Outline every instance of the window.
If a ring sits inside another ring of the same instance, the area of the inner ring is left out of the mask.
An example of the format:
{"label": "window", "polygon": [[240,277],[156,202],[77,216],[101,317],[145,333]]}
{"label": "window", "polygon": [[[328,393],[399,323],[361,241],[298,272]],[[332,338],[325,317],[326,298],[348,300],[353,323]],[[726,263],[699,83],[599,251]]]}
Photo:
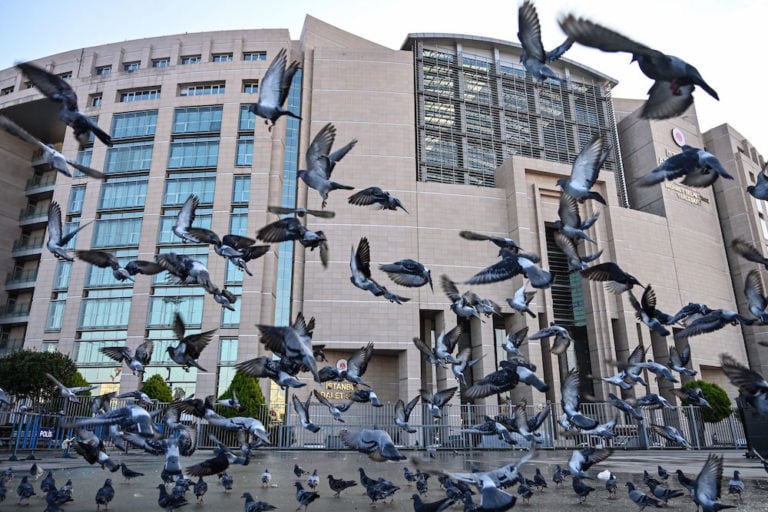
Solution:
{"label": "window", "polygon": [[240,322],[240,307],[242,302],[241,298],[242,296],[242,286],[232,286],[227,288],[228,291],[235,295],[237,299],[235,303],[231,305],[235,308],[234,312],[226,308],[222,308],[221,326],[226,328],[233,327],[238,327]]}
{"label": "window", "polygon": [[76,159],[77,163],[86,166],[90,167],[91,163],[93,147],[89,147],[78,151]]}
{"label": "window", "polygon": [[[165,183],[165,190],[163,198],[163,205],[168,206],[181,205],[186,201],[190,194],[197,195],[201,204],[213,204],[216,178],[216,172],[195,172],[193,173],[185,172],[183,173],[169,173]],[[197,217],[194,224],[197,225]]]}
{"label": "window", "polygon": [[123,67],[124,71],[129,72],[133,72],[140,69],[140,61],[133,61],[131,62],[127,62],[123,63]]}
{"label": "window", "polygon": [[182,65],[184,65],[197,64],[201,62],[201,55],[189,55],[185,56],[182,56],[180,60]]}
{"label": "window", "polygon": [[93,94],[89,96],[89,105],[92,107],[101,107],[103,98],[102,94]]}
{"label": "window", "polygon": [[112,69],[111,65],[107,65],[103,66],[97,66],[95,69],[95,74],[98,76],[103,76],[110,75],[112,71]]}
{"label": "window", "polygon": [[87,297],[83,299],[78,326],[79,329],[123,329],[127,328],[130,312],[132,290],[128,288],[89,291]]}
{"label": "window", "polygon": [[238,346],[238,338],[221,338],[220,340],[219,363],[223,365],[232,365],[237,362]]}
{"label": "window", "polygon": [[5,96],[10,94],[14,92],[14,86],[11,86],[7,87],[0,89],[0,96]]}
{"label": "window", "polygon": [[257,51],[253,52],[243,52],[243,61],[266,61],[267,57],[266,51]]}
{"label": "window", "polygon": [[148,178],[143,177],[139,178],[123,178],[111,179],[102,185],[99,206],[99,210],[113,209],[136,208],[143,208],[145,203],[148,183]]}
{"label": "window", "polygon": [[152,61],[152,67],[155,68],[166,68],[170,66],[170,60],[169,56],[164,58],[160,58],[154,59]]}
{"label": "window", "polygon": [[251,182],[250,175],[235,175],[233,178],[233,186],[232,203],[243,203],[247,204],[249,202],[250,184]]}
{"label": "window", "polygon": [[73,75],[71,71],[67,72],[66,72],[58,74],[57,76],[65,80],[69,80],[71,79]]}
{"label": "window", "polygon": [[61,292],[55,292],[49,304],[48,314],[46,320],[45,331],[59,331],[61,328],[67,296],[66,290]]}
{"label": "window", "polygon": [[71,187],[69,199],[68,204],[68,214],[81,213],[86,187],[86,185],[78,185]]}
{"label": "window", "polygon": [[41,347],[41,352],[45,352],[52,353],[58,352],[58,341],[43,341]]}
{"label": "window", "polygon": [[256,117],[255,113],[249,111],[249,108],[254,104],[241,104],[240,107],[239,120],[239,124],[238,131],[245,132],[253,132],[255,128],[256,122]]}
{"label": "window", "polygon": [[[116,346],[125,346],[125,337],[127,337],[127,332],[121,340],[115,335],[119,333],[115,331],[103,331],[98,333],[110,339],[106,341],[88,336],[88,340],[84,339],[78,341],[75,345],[74,361],[79,365],[90,364],[88,365],[100,364],[114,366],[114,362],[100,351],[101,348]],[[82,333],[85,334],[96,334],[96,332]]]}
{"label": "window", "polygon": [[205,298],[205,290],[201,287],[156,287],[150,300],[147,327],[152,328],[169,328],[173,321],[174,314],[178,311],[183,318],[186,326],[193,330],[199,328],[202,323]]}
{"label": "window", "polygon": [[156,128],[157,116],[157,110],[152,110],[148,111],[124,113],[113,114],[112,121],[111,134],[113,139],[127,138],[146,137],[154,136]]}
{"label": "window", "polygon": [[156,99],[160,98],[160,89],[158,86],[157,88],[145,89],[126,91],[120,91],[120,102],[130,102]]}
{"label": "window", "polygon": [[[182,240],[171,231],[176,221],[180,208],[166,208],[161,218],[158,237],[158,244],[181,244]],[[208,207],[197,207],[196,212],[194,226],[207,229],[211,229],[213,208]],[[195,247],[186,245],[183,249],[194,249],[199,251],[190,254],[190,256],[202,262],[207,262],[208,245]],[[182,248],[173,248],[173,252],[180,253],[184,252]],[[156,279],[155,282],[164,282],[164,279]]]}
{"label": "window", "polygon": [[[114,278],[112,267],[101,268],[94,265],[88,265],[84,286],[89,288],[108,287],[121,287],[125,286],[130,287],[133,283],[127,280],[121,282]],[[125,266],[129,261],[138,259],[138,249],[118,249],[110,251],[114,254],[121,266]]]}
{"label": "window", "polygon": [[94,234],[92,244],[92,248],[113,247],[138,246],[141,230],[143,218],[143,212],[124,212],[122,213],[103,213],[95,223]]}
{"label": "window", "polygon": [[[66,233],[72,232],[77,230],[79,226],[80,222],[80,216],[72,216],[69,221],[63,223],[63,232]],[[69,249],[74,249],[77,242],[78,235],[76,235],[67,243],[66,248]]]}
{"label": "window", "polygon": [[173,134],[184,133],[219,132],[221,128],[222,116],[222,105],[216,105],[214,106],[196,107],[176,108],[174,115],[174,121],[172,131]]}
{"label": "window", "polygon": [[255,94],[259,92],[258,81],[256,80],[251,80],[245,81],[244,79],[243,84],[242,92],[245,93]]}
{"label": "window", "polygon": [[207,138],[196,138],[175,140],[171,144],[168,167],[172,169],[185,168],[197,168],[204,167],[216,168],[218,159],[219,137],[209,137]]}
{"label": "window", "polygon": [[145,171],[149,170],[152,158],[153,142],[135,142],[133,143],[116,144],[107,150],[106,162],[104,169],[104,173],[119,173]]}
{"label": "window", "polygon": [[213,62],[232,62],[233,60],[233,54],[231,53],[221,53],[217,54],[213,54],[212,57]]}
{"label": "window", "polygon": [[64,261],[59,261],[55,271],[53,283],[52,290],[67,290],[72,266],[72,262]]}
{"label": "window", "polygon": [[225,94],[225,82],[216,82],[214,83],[209,83],[189,84],[179,85],[179,96],[192,96],[215,95]]}
{"label": "window", "polygon": [[251,166],[253,158],[253,149],[254,139],[253,135],[238,136],[236,151],[236,159],[235,166]]}

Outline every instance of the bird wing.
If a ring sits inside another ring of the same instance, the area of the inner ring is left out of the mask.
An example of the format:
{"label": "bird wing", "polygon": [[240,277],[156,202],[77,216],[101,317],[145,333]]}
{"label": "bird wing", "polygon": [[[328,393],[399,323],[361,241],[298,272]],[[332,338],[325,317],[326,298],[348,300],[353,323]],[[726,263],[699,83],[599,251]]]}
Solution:
{"label": "bird wing", "polygon": [[691,356],[691,351],[690,344],[686,344],[680,352],[679,354],[681,365],[682,366],[686,366],[690,360]]}
{"label": "bird wing", "polygon": [[445,404],[451,399],[458,389],[458,387],[446,388],[448,389],[441,390],[433,394],[432,401],[436,406],[441,407]]}
{"label": "bird wing", "polygon": [[721,364],[723,372],[727,375],[732,384],[736,386],[741,390],[751,395],[764,394],[768,394],[768,382],[758,373],[753,371],[739,363],[731,356],[727,354],[721,354]]}
{"label": "bird wing", "polygon": [[462,334],[462,329],[460,325],[457,325],[449,331],[442,336],[438,338],[438,343],[442,343],[445,349],[445,353],[452,354],[458,341]]}
{"label": "bird wing", "polygon": [[550,51],[546,55],[546,62],[549,63],[554,61],[560,58],[564,53],[570,49],[573,44],[574,40],[572,38],[568,37],[562,44]]}
{"label": "bird wing", "polygon": [[570,414],[574,414],[579,408],[579,386],[580,380],[577,368],[573,368],[561,385],[561,398],[563,409]]}
{"label": "bird wing", "polygon": [[597,450],[593,448],[589,448],[591,449],[582,450],[582,454],[585,458],[585,460],[582,464],[582,468],[584,471],[588,470],[591,466],[596,464],[605,460],[613,453],[613,449],[605,449]]}
{"label": "bird wing", "polygon": [[60,383],[57,379],[50,374],[45,372],[45,376],[55,384],[58,388],[63,389],[68,389],[64,385]]}
{"label": "bird wing", "polygon": [[197,359],[210,342],[217,329],[201,332],[203,333],[189,335],[184,338],[183,343],[186,343],[186,354],[193,359]]}
{"label": "bird wing", "polygon": [[649,284],[645,289],[642,298],[642,309],[650,316],[654,316],[657,300],[655,292]]}
{"label": "bird wing", "polygon": [[515,333],[508,337],[515,347],[518,348],[523,344],[526,339],[528,334],[529,327],[527,326],[523,328],[515,332]]}
{"label": "bird wing", "polygon": [[237,370],[253,377],[264,377],[268,376],[268,364],[270,360],[267,356],[261,356],[256,358],[240,362],[236,366]]}
{"label": "bird wing", "polygon": [[697,319],[689,324],[687,327],[675,333],[675,339],[680,339],[694,336],[715,331],[725,326],[723,318],[719,315],[717,311],[714,311]]}
{"label": "bird wing", "polygon": [[231,234],[226,234],[222,239],[223,244],[236,249],[241,250],[246,249],[254,245],[256,242],[255,240],[247,237]]}
{"label": "bird wing", "polygon": [[282,47],[270,64],[259,85],[259,104],[266,107],[277,108],[281,106],[281,93],[283,76],[287,62],[287,53],[285,48]]}
{"label": "bird wing", "polygon": [[[307,410],[302,402],[295,393],[292,397],[292,401],[295,412],[300,417],[303,422],[309,422],[309,415]],[[311,399],[311,394],[309,396]]]}
{"label": "bird wing", "polygon": [[276,243],[291,240],[296,240],[300,238],[305,229],[299,220],[294,217],[288,217],[274,222],[263,227],[257,233],[257,239],[270,243]]}
{"label": "bird wing", "polygon": [[358,271],[362,273],[366,279],[371,279],[370,262],[370,247],[367,237],[362,237],[353,258],[354,263]]}
{"label": "bird wing", "polygon": [[571,38],[583,45],[599,49],[606,52],[626,52],[635,55],[639,55],[658,56],[663,57],[662,53],[634,41],[612,30],[590,21],[583,18],[577,18],[573,15],[567,15],[559,21],[562,30]]}
{"label": "bird wing", "polygon": [[731,243],[731,247],[741,256],[749,261],[755,262],[761,264],[765,264],[766,260],[760,250],[752,244],[740,238],[736,238]]}
{"label": "bird wing", "polygon": [[407,403],[404,408],[406,422],[415,407],[421,398],[421,395],[417,395]]}
{"label": "bird wing", "polygon": [[5,116],[0,116],[0,127],[9,133],[26,142],[33,145],[46,152],[50,152],[52,150],[39,140]]}
{"label": "bird wing", "polygon": [[[329,159],[332,164],[339,162],[357,143],[357,139],[354,139],[329,155]],[[331,165],[328,170],[327,175],[329,179],[335,165]]]}
{"label": "bird wing", "polygon": [[519,7],[518,14],[518,22],[519,30],[517,35],[527,56],[543,63],[546,57],[541,38],[541,30],[536,8],[530,1],[526,1]]}
{"label": "bird wing", "polygon": [[[644,119],[666,119],[679,116],[693,104],[694,100],[693,96],[694,84],[674,84],[668,81],[656,80],[648,91],[648,99],[641,110],[640,117]],[[684,184],[695,187],[701,187],[706,186],[716,179],[717,175],[699,175],[697,180],[686,177]]]}
{"label": "bird wing", "polygon": [[165,268],[157,263],[143,260],[131,260],[125,267],[126,271],[131,275],[143,274],[144,275],[155,275],[165,270]]}
{"label": "bird wing", "polygon": [[721,488],[723,468],[723,464],[722,457],[712,453],[708,458],[698,475],[696,481],[695,496],[701,495],[706,496],[710,501],[715,501],[721,497]]}
{"label": "bird wing", "polygon": [[76,161],[66,157],[66,163],[88,176],[94,178],[104,180],[106,179],[106,175],[103,173],[90,167],[81,164]]}
{"label": "bird wing", "polygon": [[177,310],[174,315],[174,319],[172,327],[175,336],[179,341],[183,341],[185,337],[185,324],[181,315]]}
{"label": "bird wing", "polygon": [[441,278],[441,286],[444,292],[449,298],[453,303],[461,299],[461,295],[460,295],[455,283],[446,275],[442,273]]}
{"label": "bird wing", "polygon": [[177,216],[176,224],[175,225],[177,229],[184,231],[188,230],[191,226],[195,219],[195,211],[199,203],[199,199],[196,195],[192,194],[187,198]]}
{"label": "bird wing", "polygon": [[316,388],[313,392],[313,393],[318,402],[330,409],[333,409],[334,407]]}
{"label": "bird wing", "polygon": [[485,268],[463,283],[468,284],[487,284],[502,281],[513,277],[518,274],[522,273],[522,268],[516,259],[509,258],[505,258],[495,264]]}
{"label": "bird wing", "polygon": [[324,179],[328,179],[327,169],[329,168],[329,158],[330,151],[335,139],[336,129],[332,123],[327,123],[316,135],[306,153],[306,164],[309,172],[322,171]]}
{"label": "bird wing", "polygon": [[285,337],[289,334],[290,328],[267,325],[257,325],[261,335],[260,340],[265,346],[269,350],[276,354],[285,355]]}
{"label": "bird wing", "polygon": [[628,366],[634,366],[638,364],[643,362],[645,358],[645,346],[641,343],[635,348],[628,358],[627,362]]}
{"label": "bird wing", "polygon": [[57,102],[61,102],[70,110],[74,111],[78,110],[76,94],[68,82],[62,78],[43,69],[31,63],[20,63],[16,65],[43,94],[50,99]]}
{"label": "bird wing", "polygon": [[110,267],[114,269],[120,268],[117,258],[111,253],[105,251],[89,250],[78,250],[76,253],[77,257],[82,260],[102,268],[106,268]]}
{"label": "bird wing", "polygon": [[348,360],[348,372],[356,375],[359,377],[365,373],[368,364],[373,354],[373,343],[369,342],[368,344],[355,352]]}
{"label": "bird wing", "polygon": [[130,362],[131,356],[131,352],[129,348],[125,347],[103,347],[98,350],[106,356],[115,361],[121,363],[125,360]]}
{"label": "bird wing", "polygon": [[571,172],[571,181],[577,188],[589,189],[594,185],[598,177],[602,160],[604,141],[600,135],[594,135],[590,141],[581,151],[575,160]]}
{"label": "bird wing", "polygon": [[188,235],[192,238],[194,238],[197,242],[207,244],[212,244],[218,246],[222,243],[218,235],[213,231],[209,229],[197,227],[189,227],[187,230]]}
{"label": "bird wing", "polygon": [[630,303],[635,311],[635,317],[639,320],[641,320],[643,309],[641,305],[634,296],[634,294],[630,291],[628,292]]}
{"label": "bird wing", "polygon": [[750,309],[756,308],[763,312],[768,304],[767,303],[763,286],[758,269],[752,269],[748,274],[745,281],[744,293],[749,303]]}
{"label": "bird wing", "polygon": [[433,358],[433,352],[420,338],[414,337],[412,340],[414,344],[420,352],[429,358]]}
{"label": "bird wing", "polygon": [[360,206],[365,206],[377,203],[385,198],[384,192],[378,187],[369,187],[354,194],[348,198],[348,203]]}
{"label": "bird wing", "polygon": [[669,345],[669,359],[668,361],[670,365],[675,367],[682,368],[684,365],[678,352],[674,345]]}
{"label": "bird wing", "polygon": [[56,202],[52,202],[49,207],[48,212],[48,234],[50,239],[60,245],[60,243],[62,236],[62,231],[61,210],[59,204]]}
{"label": "bird wing", "polygon": [[595,281],[610,281],[614,280],[616,270],[618,267],[614,262],[607,262],[592,266],[580,272],[584,278]]}
{"label": "bird wing", "polygon": [[75,229],[65,234],[60,240],[60,245],[63,246],[67,244],[71,240],[72,240],[77,233],[93,222],[91,221],[80,225]]}
{"label": "bird wing", "polygon": [[[574,241],[564,235],[560,231],[556,231],[554,235],[555,242],[561,250],[568,258],[570,260],[577,260],[581,261],[581,258],[578,253]],[[562,198],[561,203],[562,205]],[[562,221],[562,215],[561,218]]]}
{"label": "bird wing", "polygon": [[186,472],[188,476],[198,477],[203,476],[208,476],[224,472],[229,466],[229,461],[226,453],[221,452],[215,457],[203,461],[195,465],[186,468]]}

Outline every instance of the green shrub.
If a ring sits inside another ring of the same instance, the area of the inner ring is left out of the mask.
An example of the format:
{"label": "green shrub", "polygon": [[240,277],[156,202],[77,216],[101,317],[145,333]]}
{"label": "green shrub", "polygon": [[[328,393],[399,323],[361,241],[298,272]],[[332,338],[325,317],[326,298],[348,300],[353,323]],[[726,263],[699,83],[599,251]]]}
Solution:
{"label": "green shrub", "polygon": [[231,408],[221,406],[217,406],[217,412],[225,417],[231,417],[240,416],[257,418],[265,423],[266,415],[265,398],[262,393],[260,385],[256,379],[247,375],[237,372],[228,389],[219,397],[219,401],[231,398],[233,390],[237,396],[238,400],[243,408],[242,412]]}
{"label": "green shrub", "polygon": [[[730,416],[732,412],[732,404],[730,399],[724,389],[717,384],[700,380],[691,381],[683,385],[683,389],[690,389],[701,388],[703,395],[712,407],[711,409],[704,407],[701,408],[702,418],[705,422],[712,423],[716,423]],[[691,405],[691,402],[684,399],[682,401],[684,405]]]}
{"label": "green shrub", "polygon": [[[21,398],[27,397],[36,401],[46,401],[60,396],[58,388],[45,376],[47,372],[64,385],[69,387],[89,385],[78,371],[74,361],[66,355],[58,352],[41,352],[29,350],[22,350],[0,358],[0,388],[4,389],[8,394]],[[88,395],[91,393],[80,393],[80,395]]]}
{"label": "green shrub", "polygon": [[145,381],[141,389],[149,398],[168,403],[172,402],[172,394],[170,386],[166,382],[160,374],[155,374]]}

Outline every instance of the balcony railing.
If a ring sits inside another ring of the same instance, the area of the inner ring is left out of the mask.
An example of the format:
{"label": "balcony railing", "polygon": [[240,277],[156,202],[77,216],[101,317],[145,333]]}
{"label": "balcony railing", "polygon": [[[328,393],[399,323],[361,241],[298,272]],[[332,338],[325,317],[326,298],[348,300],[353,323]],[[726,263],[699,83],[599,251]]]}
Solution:
{"label": "balcony railing", "polygon": [[31,250],[42,249],[43,243],[43,238],[39,237],[23,237],[14,241],[12,251],[15,252]]}
{"label": "balcony railing", "polygon": [[22,304],[18,304],[7,306],[0,307],[0,321],[12,318],[21,317],[28,317],[31,308],[31,304],[26,303]]}
{"label": "balcony railing", "polygon": [[56,181],[56,173],[47,173],[42,176],[36,176],[28,180],[27,181],[25,191],[26,189],[27,194],[37,193],[41,193],[54,188]]}
{"label": "balcony railing", "polygon": [[33,219],[38,218],[46,219],[48,214],[48,207],[41,207],[34,205],[30,205],[20,211],[19,220],[21,222],[28,221]]}
{"label": "balcony railing", "polygon": [[32,269],[17,270],[8,273],[7,277],[5,282],[6,286],[11,285],[17,285],[25,283],[33,283],[36,281],[38,274],[38,268],[30,268]]}

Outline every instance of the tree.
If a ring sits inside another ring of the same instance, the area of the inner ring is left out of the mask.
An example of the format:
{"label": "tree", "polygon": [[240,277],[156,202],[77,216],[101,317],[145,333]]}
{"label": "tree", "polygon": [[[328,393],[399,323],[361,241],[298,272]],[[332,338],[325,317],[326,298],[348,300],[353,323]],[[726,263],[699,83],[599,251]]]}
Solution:
{"label": "tree", "polygon": [[[687,382],[682,389],[691,389],[700,388],[704,397],[712,407],[711,409],[704,407],[701,408],[702,419],[706,422],[711,423],[716,423],[730,416],[732,412],[731,401],[724,389],[715,383],[699,380]],[[684,405],[693,405],[690,401],[683,399]]]}
{"label": "tree", "polygon": [[217,407],[217,412],[225,417],[243,416],[256,418],[265,423],[268,414],[265,406],[266,402],[258,382],[256,379],[240,372],[237,372],[228,389],[219,398],[220,401],[232,398],[233,390],[244,410],[238,411],[231,408],[220,406]]}
{"label": "tree", "polygon": [[145,381],[141,390],[143,392],[152,399],[155,399],[159,401],[168,403],[172,402],[172,394],[170,386],[166,382],[159,374],[155,374]]}
{"label": "tree", "polygon": [[73,360],[66,355],[56,352],[42,352],[27,350],[22,350],[0,358],[0,386],[9,394],[21,398],[27,397],[35,401],[47,401],[59,396],[59,389],[44,375],[48,373],[66,386],[87,386],[88,384],[79,372]]}

